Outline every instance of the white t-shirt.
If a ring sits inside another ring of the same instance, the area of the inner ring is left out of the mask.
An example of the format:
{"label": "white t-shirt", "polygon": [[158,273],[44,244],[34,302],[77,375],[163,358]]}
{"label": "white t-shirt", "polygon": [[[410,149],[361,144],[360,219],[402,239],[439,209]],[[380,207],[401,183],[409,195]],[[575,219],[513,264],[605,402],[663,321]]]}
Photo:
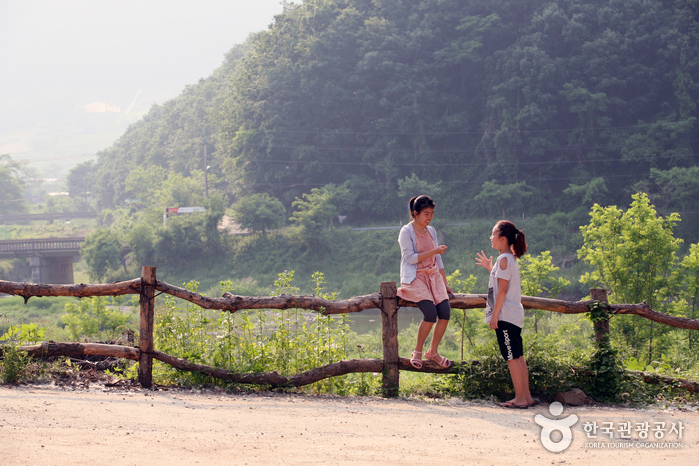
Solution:
{"label": "white t-shirt", "polygon": [[[491,271],[489,278],[487,303],[485,317],[485,324],[490,323],[498,291],[498,278],[501,278],[509,282],[505,300],[498,316],[498,321],[505,321],[513,324],[521,328],[524,322],[524,311],[521,302],[521,287],[518,262],[513,254],[509,253],[499,255]],[[500,263],[503,258],[507,258],[507,267],[504,271],[500,266]]]}

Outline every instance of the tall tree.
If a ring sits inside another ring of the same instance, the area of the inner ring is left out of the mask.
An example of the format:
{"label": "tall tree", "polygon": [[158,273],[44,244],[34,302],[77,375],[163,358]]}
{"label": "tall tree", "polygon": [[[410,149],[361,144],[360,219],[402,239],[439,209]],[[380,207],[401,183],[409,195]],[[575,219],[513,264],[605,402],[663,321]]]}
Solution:
{"label": "tall tree", "polygon": [[0,213],[16,213],[23,212],[25,208],[24,195],[24,183],[19,176],[19,164],[13,161],[9,155],[4,154],[0,156]]}

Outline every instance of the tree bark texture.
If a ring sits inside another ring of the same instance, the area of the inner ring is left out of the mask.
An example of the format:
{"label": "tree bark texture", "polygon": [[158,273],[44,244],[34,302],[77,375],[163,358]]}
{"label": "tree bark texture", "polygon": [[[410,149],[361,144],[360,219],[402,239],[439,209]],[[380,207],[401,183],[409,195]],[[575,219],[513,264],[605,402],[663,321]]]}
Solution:
{"label": "tree bark texture", "polygon": [[27,352],[30,356],[40,358],[63,356],[74,357],[78,356],[93,355],[105,356],[130,359],[135,361],[139,360],[140,350],[135,347],[94,343],[66,343],[46,342],[38,345],[26,346],[20,347],[20,350]]}
{"label": "tree bark texture", "polygon": [[383,366],[383,361],[378,359],[355,359],[333,363],[322,367],[312,369],[293,376],[287,377],[274,372],[251,374],[242,374],[201,364],[194,363],[159,352],[155,351],[153,357],[180,370],[193,371],[198,371],[209,376],[237,383],[268,385],[273,388],[282,387],[298,387],[311,384],[325,379],[350,373],[365,372],[380,372]]}
{"label": "tree bark texture", "polygon": [[379,308],[381,297],[379,293],[351,298],[347,300],[333,301],[313,296],[304,295],[298,296],[282,294],[278,296],[254,297],[241,296],[226,293],[220,298],[209,298],[190,291],[161,282],[157,283],[156,289],[171,295],[191,302],[203,308],[225,310],[232,313],[242,310],[253,309],[277,309],[281,310],[298,308],[317,311],[326,315],[359,312],[368,309]]}
{"label": "tree bark texture", "polygon": [[140,352],[138,372],[139,383],[146,388],[150,388],[152,384],[152,373],[154,342],[153,338],[155,304],[154,300],[156,280],[156,267],[143,266],[141,279],[140,308],[140,320],[139,343]]}
{"label": "tree bark texture", "polygon": [[24,297],[25,303],[32,297],[65,296],[83,297],[102,296],[114,296],[128,294],[140,294],[141,278],[131,280],[122,282],[117,282],[106,284],[81,284],[67,285],[45,284],[35,284],[19,282],[13,282],[0,280],[0,293],[15,295]]}
{"label": "tree bark texture", "polygon": [[383,353],[383,372],[382,389],[384,396],[391,397],[397,397],[399,393],[399,349],[398,336],[397,313],[398,308],[397,297],[397,290],[395,282],[382,282],[380,285],[380,293],[382,297],[381,307],[382,325]]}
{"label": "tree bark texture", "polygon": [[[605,338],[609,335],[609,317],[602,321],[594,322],[595,340],[598,342]],[[590,290],[590,294],[592,299],[608,305],[608,298],[606,289],[595,288]]]}

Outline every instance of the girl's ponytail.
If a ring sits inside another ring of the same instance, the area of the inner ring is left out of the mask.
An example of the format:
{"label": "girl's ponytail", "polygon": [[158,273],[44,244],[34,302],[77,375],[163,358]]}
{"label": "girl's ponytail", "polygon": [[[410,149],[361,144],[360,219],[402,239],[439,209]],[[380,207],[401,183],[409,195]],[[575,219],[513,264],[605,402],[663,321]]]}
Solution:
{"label": "girl's ponytail", "polygon": [[522,256],[527,252],[527,245],[525,235],[523,231],[517,230],[513,247],[515,257],[519,259]]}
{"label": "girl's ponytail", "polygon": [[527,252],[527,246],[524,232],[516,228],[512,222],[505,220],[501,220],[496,225],[496,229],[499,235],[508,239],[508,245],[512,247],[515,257],[519,259],[522,256]]}

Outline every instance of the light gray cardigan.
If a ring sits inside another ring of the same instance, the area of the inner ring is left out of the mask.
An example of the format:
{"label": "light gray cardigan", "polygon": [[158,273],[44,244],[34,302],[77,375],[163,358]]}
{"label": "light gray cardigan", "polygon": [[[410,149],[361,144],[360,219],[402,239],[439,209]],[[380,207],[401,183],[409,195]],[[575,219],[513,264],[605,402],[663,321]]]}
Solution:
{"label": "light gray cardigan", "polygon": [[[401,283],[410,284],[416,277],[418,258],[416,234],[413,227],[412,222],[402,227],[399,236],[398,241],[401,248],[401,254],[400,279]],[[427,228],[432,237],[435,247],[439,245],[437,239],[436,231],[432,226],[428,226]],[[435,255],[438,268],[439,271],[444,268],[440,254]]]}

